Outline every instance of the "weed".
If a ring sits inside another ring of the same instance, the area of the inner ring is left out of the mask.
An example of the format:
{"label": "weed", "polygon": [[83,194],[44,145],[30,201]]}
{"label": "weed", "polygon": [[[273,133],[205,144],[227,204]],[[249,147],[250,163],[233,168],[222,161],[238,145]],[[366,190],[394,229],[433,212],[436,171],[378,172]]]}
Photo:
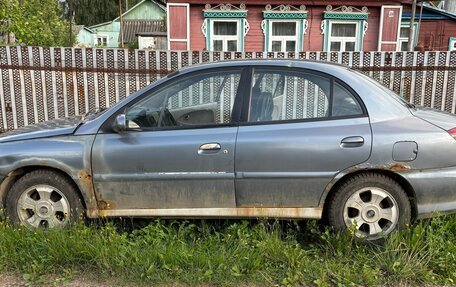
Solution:
{"label": "weed", "polygon": [[335,233],[328,229],[322,228],[314,221],[297,222],[293,221],[245,221],[165,220],[135,221],[129,220],[97,221],[87,225],[79,223],[62,230],[35,231],[13,226],[6,222],[0,222],[0,270],[4,272],[18,272],[28,283],[58,285],[78,275],[91,276],[101,280],[116,277],[119,284],[148,285],[153,284],[186,285],[199,285],[203,284],[231,286],[241,285],[273,285],[292,286],[305,285],[328,286],[360,285],[367,286],[410,284],[454,285],[456,281],[456,216],[443,216],[428,220],[419,221],[415,226],[393,234],[381,245],[366,244],[354,239],[349,233]]}

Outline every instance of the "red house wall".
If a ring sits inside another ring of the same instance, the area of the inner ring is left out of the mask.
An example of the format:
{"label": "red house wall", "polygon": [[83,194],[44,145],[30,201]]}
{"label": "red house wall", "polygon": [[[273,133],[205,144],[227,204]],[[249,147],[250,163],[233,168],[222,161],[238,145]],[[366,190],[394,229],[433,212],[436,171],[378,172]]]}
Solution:
{"label": "red house wall", "polygon": [[247,22],[248,20],[250,26],[250,30],[246,36],[244,44],[244,50],[247,52],[251,52],[264,51],[264,42],[265,40],[263,32],[261,28],[261,23],[264,18],[262,13],[265,5],[249,5],[245,8],[248,10],[247,18]]}
{"label": "red house wall", "polygon": [[[418,38],[417,46],[421,46],[426,51],[447,51],[449,44],[449,37],[456,37],[456,21],[448,19],[446,20],[421,20],[420,28]],[[406,12],[411,12],[411,6],[404,6],[403,11]],[[417,18],[415,19],[418,23],[419,19],[419,9],[417,9]],[[423,14],[426,14],[426,11],[423,11]]]}
{"label": "red house wall", "polygon": [[206,39],[201,31],[201,27],[203,23],[204,19],[203,15],[204,5],[190,5],[190,49],[196,51],[205,50],[206,46]]}
{"label": "red house wall", "polygon": [[[248,11],[247,20],[250,26],[250,30],[244,40],[244,51],[251,52],[264,51],[264,36],[261,27],[261,22],[263,19],[263,11],[266,4],[256,5],[251,4],[246,6]],[[323,51],[324,36],[321,32],[320,26],[326,6],[311,6],[307,5],[308,17],[308,27],[307,32],[304,36],[303,45],[303,51]],[[203,15],[204,5],[196,4],[190,4],[190,50],[204,50],[206,47],[206,40],[201,31],[201,27],[203,23],[204,19]],[[363,47],[363,51],[377,51],[380,16],[380,7],[369,7],[368,28],[367,32],[364,38]]]}
{"label": "red house wall", "polygon": [[448,20],[439,20],[437,21],[422,21],[421,23],[418,40],[418,46],[424,46],[424,50],[448,50],[449,40],[450,37],[456,37],[456,22]]}

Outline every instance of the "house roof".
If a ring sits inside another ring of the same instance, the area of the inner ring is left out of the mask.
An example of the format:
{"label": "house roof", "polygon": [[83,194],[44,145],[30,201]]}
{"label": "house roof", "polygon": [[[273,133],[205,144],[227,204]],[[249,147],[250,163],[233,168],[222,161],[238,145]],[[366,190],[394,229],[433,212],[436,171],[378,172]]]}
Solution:
{"label": "house roof", "polygon": [[107,21],[109,22],[105,22],[90,26],[89,28],[91,29],[96,28],[107,25],[112,23],[112,21]]}
{"label": "house roof", "polygon": [[149,33],[160,32],[166,32],[166,27],[164,21],[160,20],[123,20],[124,44],[135,40],[137,34]]}
{"label": "house roof", "polygon": [[86,30],[91,33],[95,33],[95,31],[94,31],[88,27],[87,27],[83,25],[75,25],[74,24],[73,29],[77,35],[81,30]]}
{"label": "house roof", "polygon": [[[456,20],[456,14],[431,6],[427,5],[423,5],[423,12],[421,16],[422,21],[423,20],[444,20],[449,19]],[[408,21],[411,17],[411,12],[403,12],[402,17],[402,19],[407,19]],[[420,18],[420,8],[422,7],[417,7],[416,16],[415,16],[417,19]]]}
{"label": "house roof", "polygon": [[[134,10],[138,7],[140,6],[145,2],[152,2],[154,3],[160,8],[164,11],[166,11],[166,6],[162,5],[163,1],[157,0],[142,0],[132,7],[123,13],[122,16],[123,17],[130,13],[130,12]],[[120,19],[120,17],[116,17],[113,21],[116,21]]]}

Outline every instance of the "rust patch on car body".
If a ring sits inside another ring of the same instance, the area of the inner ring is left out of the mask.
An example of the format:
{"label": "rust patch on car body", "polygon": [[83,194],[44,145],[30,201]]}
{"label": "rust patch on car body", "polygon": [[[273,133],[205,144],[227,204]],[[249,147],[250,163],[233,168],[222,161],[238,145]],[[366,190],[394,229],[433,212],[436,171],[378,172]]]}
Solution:
{"label": "rust patch on car body", "polygon": [[98,206],[100,210],[106,210],[115,209],[116,207],[116,206],[115,202],[105,200],[101,200],[98,202]]}
{"label": "rust patch on car body", "polygon": [[180,208],[176,209],[172,208],[166,209],[124,209],[98,210],[98,215],[104,217],[117,217],[121,216],[142,217],[184,218],[272,218],[295,219],[301,219],[305,218],[320,219],[322,215],[322,208],[299,208],[295,207],[287,208],[277,207],[279,208],[263,207],[235,207],[231,208]]}
{"label": "rust patch on car body", "polygon": [[92,177],[92,175],[88,172],[84,170],[80,170],[77,174],[78,175],[79,183],[81,188],[81,192],[85,194],[85,196],[84,197],[88,199],[86,212],[88,217],[96,217],[96,213],[97,213],[96,209],[94,209],[97,205],[97,199],[93,184]]}
{"label": "rust patch on car body", "polygon": [[411,168],[410,166],[399,164],[395,164],[393,165],[388,168],[386,168],[392,171],[399,171],[410,170]]}

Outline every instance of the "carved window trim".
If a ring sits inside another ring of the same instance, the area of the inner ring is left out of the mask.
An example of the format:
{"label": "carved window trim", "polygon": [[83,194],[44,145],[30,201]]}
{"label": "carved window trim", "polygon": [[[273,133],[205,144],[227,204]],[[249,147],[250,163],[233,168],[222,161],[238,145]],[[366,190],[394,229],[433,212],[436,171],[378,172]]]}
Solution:
{"label": "carved window trim", "polygon": [[307,31],[308,25],[307,17],[308,13],[305,5],[301,5],[298,7],[283,4],[273,7],[269,4],[267,4],[263,13],[263,19],[261,23],[261,28],[265,37],[264,46],[264,50],[268,52],[272,51],[271,47],[272,29],[272,23],[277,22],[281,20],[289,22],[295,22],[297,26],[296,40],[296,48],[295,52],[303,51],[303,43],[304,35]]}
{"label": "carved window trim", "polygon": [[219,21],[223,22],[225,20],[230,22],[235,21],[238,23],[238,29],[237,33],[238,39],[238,50],[243,52],[244,48],[245,37],[250,29],[250,25],[246,19],[248,10],[246,10],[246,6],[243,3],[237,6],[230,4],[219,4],[213,7],[211,4],[206,4],[203,13],[204,18],[205,18],[201,27],[202,34],[206,37],[206,50],[211,51],[213,36],[211,29],[214,22]]}
{"label": "carved window trim", "polygon": [[368,27],[368,23],[367,21],[369,13],[367,7],[358,8],[351,6],[340,6],[334,9],[331,5],[327,5],[324,14],[324,18],[321,23],[321,32],[324,36],[324,45],[323,49],[326,53],[330,51],[330,47],[331,37],[329,33],[332,24],[339,23],[357,23],[357,36],[356,47],[355,51],[363,51],[363,43]]}

